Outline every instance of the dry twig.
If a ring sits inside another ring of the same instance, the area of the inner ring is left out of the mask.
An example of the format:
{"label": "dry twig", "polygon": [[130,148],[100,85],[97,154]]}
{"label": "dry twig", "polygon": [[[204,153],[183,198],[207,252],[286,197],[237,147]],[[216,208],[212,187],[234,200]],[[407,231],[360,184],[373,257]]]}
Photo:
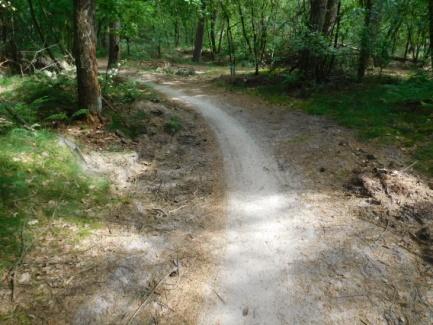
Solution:
{"label": "dry twig", "polygon": [[126,323],[126,325],[132,324],[131,323],[141,310],[150,300],[150,299],[156,291],[165,281],[172,273],[175,270],[170,270],[170,272],[159,281],[152,289],[144,300],[131,316],[129,318]]}

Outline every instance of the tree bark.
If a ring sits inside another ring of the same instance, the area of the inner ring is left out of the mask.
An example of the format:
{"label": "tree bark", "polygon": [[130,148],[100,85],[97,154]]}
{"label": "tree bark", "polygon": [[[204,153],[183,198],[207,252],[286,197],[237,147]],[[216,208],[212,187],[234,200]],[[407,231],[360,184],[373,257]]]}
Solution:
{"label": "tree bark", "polygon": [[310,27],[313,31],[318,32],[319,32],[323,31],[325,23],[327,11],[327,8],[328,0],[311,0],[310,21]]}
{"label": "tree bark", "polygon": [[322,30],[325,35],[331,35],[337,20],[338,13],[340,5],[340,0],[328,0],[326,9],[325,20],[324,25]]}
{"label": "tree bark", "polygon": [[[309,29],[314,38],[316,34],[322,34],[325,24],[326,19],[327,9],[328,0],[310,0]],[[307,41],[307,47],[301,52],[300,67],[303,72],[305,79],[313,79],[317,80],[320,79],[319,72],[319,62],[322,61],[309,47],[310,46]],[[307,38],[312,36],[311,35],[307,35]]]}
{"label": "tree bark", "polygon": [[205,28],[205,4],[203,0],[202,0],[202,4],[197,25],[194,46],[193,56],[192,60],[195,62],[200,62],[203,45],[204,36]]}
{"label": "tree bark", "polygon": [[371,44],[372,24],[372,20],[373,0],[364,0],[365,17],[364,20],[364,29],[362,33],[360,53],[359,57],[358,72],[358,80],[362,80],[364,78],[365,74],[371,54],[371,50],[372,44]]}
{"label": "tree bark", "polygon": [[96,58],[96,41],[94,24],[95,10],[95,0],[74,0],[74,45],[75,59],[77,71],[78,100],[80,108],[87,108],[93,116],[100,116],[102,109],[102,102],[101,91],[98,79],[98,70]]}
{"label": "tree bark", "polygon": [[217,16],[215,11],[214,11],[211,16],[210,23],[210,40],[212,51],[212,55],[214,59],[216,54],[217,54],[216,37],[216,24]]}
{"label": "tree bark", "polygon": [[130,37],[126,37],[127,52],[128,58],[131,54],[130,47]]}
{"label": "tree bark", "polygon": [[116,21],[111,23],[110,22],[109,31],[109,44],[108,61],[107,70],[114,68],[116,68],[119,61],[120,55],[120,37],[119,33],[120,31],[120,22]]}
{"label": "tree bark", "polygon": [[429,0],[429,20],[430,36],[430,51],[431,59],[432,73],[433,71],[433,0]]}
{"label": "tree bark", "polygon": [[15,24],[13,15],[9,15],[3,11],[1,18],[1,27],[2,51],[0,54],[0,59],[7,61],[1,63],[8,66],[13,74],[22,73],[22,56],[18,49],[16,41],[15,30]]}
{"label": "tree bark", "polygon": [[177,48],[179,47],[180,39],[179,22],[177,18],[176,19],[174,23],[174,44],[175,48]]}

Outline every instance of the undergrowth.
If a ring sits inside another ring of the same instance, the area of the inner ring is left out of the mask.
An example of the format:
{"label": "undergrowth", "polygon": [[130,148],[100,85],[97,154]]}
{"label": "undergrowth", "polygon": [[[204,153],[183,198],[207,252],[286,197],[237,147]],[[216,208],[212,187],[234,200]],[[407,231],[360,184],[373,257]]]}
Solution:
{"label": "undergrowth", "polygon": [[[37,74],[19,79],[15,78],[10,80],[15,84],[12,89],[2,94],[0,98],[3,103],[2,105],[6,105],[29,125],[36,124],[43,126],[49,127],[58,122],[67,123],[83,117],[83,110],[77,107],[76,98],[75,81],[69,75],[59,75],[55,77],[50,77],[44,74]],[[4,114],[4,110],[0,110],[0,114]]]}

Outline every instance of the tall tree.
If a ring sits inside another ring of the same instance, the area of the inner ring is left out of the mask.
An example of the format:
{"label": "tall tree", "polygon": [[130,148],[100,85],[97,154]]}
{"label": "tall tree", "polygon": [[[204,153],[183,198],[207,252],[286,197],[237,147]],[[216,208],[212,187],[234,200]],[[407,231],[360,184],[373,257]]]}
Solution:
{"label": "tall tree", "polygon": [[300,67],[304,74],[304,78],[320,81],[325,78],[327,54],[326,53],[326,48],[323,48],[324,41],[325,39],[331,48],[333,42],[331,36],[337,21],[339,2],[338,0],[310,0],[310,8],[308,26],[308,33],[304,39],[305,45],[300,62]]}
{"label": "tall tree", "polygon": [[430,40],[430,52],[431,62],[432,72],[433,70],[433,0],[429,0],[429,16]]}
{"label": "tall tree", "polygon": [[372,45],[371,42],[372,35],[373,5],[373,0],[361,0],[361,5],[363,6],[365,13],[364,22],[364,26],[362,32],[361,39],[361,43],[358,67],[358,79],[360,80],[364,78],[365,74],[371,54]]}
{"label": "tall tree", "polygon": [[201,7],[199,11],[199,15],[197,25],[195,38],[193,54],[193,58],[192,58],[194,62],[200,62],[201,58],[204,37],[205,27],[205,13],[206,7],[205,0],[201,0]]}
{"label": "tall tree", "polygon": [[373,0],[361,0],[361,5],[363,6],[365,13],[364,20],[364,24],[361,37],[361,41],[359,58],[358,71],[358,79],[362,80],[365,75],[368,65],[369,61],[373,54],[378,44],[378,35],[380,32],[380,26],[382,10],[385,2],[381,2]]}
{"label": "tall tree", "polygon": [[109,41],[108,62],[107,69],[111,69],[116,67],[119,61],[120,55],[120,23],[119,21],[115,21],[110,23],[109,30]]}
{"label": "tall tree", "polygon": [[12,73],[22,73],[22,56],[18,49],[16,37],[15,14],[16,8],[12,6],[11,2],[0,2],[0,18],[1,36],[0,59],[5,61],[0,63],[3,67],[3,64],[8,65],[10,68]]}
{"label": "tall tree", "polygon": [[89,109],[93,116],[99,116],[102,109],[102,102],[101,91],[98,79],[98,71],[96,57],[96,40],[94,23],[95,13],[95,0],[74,0],[74,45],[75,59],[77,71],[78,99],[80,107]]}

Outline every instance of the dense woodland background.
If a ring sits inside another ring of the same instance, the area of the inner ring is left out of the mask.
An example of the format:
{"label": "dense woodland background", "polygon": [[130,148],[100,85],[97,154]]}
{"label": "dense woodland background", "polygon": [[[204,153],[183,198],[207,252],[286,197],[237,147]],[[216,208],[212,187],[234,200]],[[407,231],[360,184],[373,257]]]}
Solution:
{"label": "dense woodland background", "polygon": [[49,57],[54,65],[64,58],[71,62],[74,55],[73,35],[81,26],[74,24],[73,13],[87,7],[91,8],[87,15],[93,20],[98,56],[108,55],[114,65],[120,51],[123,57],[146,59],[175,56],[176,49],[191,53],[193,61],[210,61],[226,65],[255,67],[257,71],[265,67],[280,67],[302,74],[303,78],[324,81],[336,76],[356,76],[360,79],[365,75],[365,71],[372,66],[384,68],[394,61],[414,63],[420,67],[426,66],[430,63],[433,22],[433,3],[427,0],[388,0],[384,1],[364,0],[260,0],[246,1],[201,0],[140,1],[136,0],[76,1],[75,10],[73,1],[21,0],[9,1],[1,0],[1,47],[2,65],[8,65],[15,73],[28,73],[38,68],[41,63],[36,59]]}

